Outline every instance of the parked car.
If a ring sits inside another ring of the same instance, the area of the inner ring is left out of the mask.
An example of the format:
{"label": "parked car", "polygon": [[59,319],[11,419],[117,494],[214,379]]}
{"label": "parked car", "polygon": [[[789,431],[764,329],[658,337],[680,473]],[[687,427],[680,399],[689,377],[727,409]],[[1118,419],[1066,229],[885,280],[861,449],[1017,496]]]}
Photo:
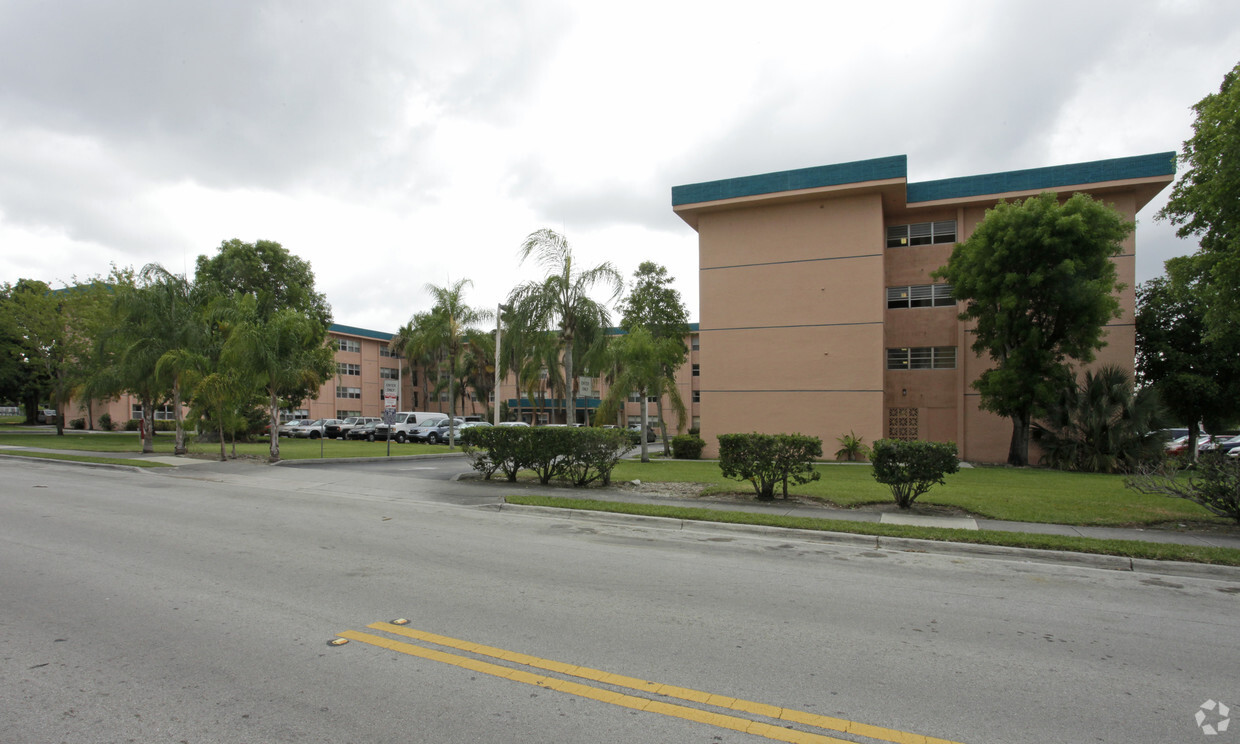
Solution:
{"label": "parked car", "polygon": [[357,424],[361,417],[348,417],[344,419],[337,419],[334,424],[328,424],[325,428],[324,434],[329,438],[344,438],[350,428]]}
{"label": "parked car", "polygon": [[[432,445],[449,441],[449,423],[447,417],[436,421],[429,421],[417,428],[412,435],[415,441],[423,441]],[[454,426],[457,430],[465,423],[462,419],[456,418]]]}
{"label": "parked car", "polygon": [[419,424],[430,420],[443,418],[443,414],[439,414],[427,412],[396,412],[392,427],[393,437],[396,442],[403,443],[411,439],[412,432]]}
{"label": "parked car", "polygon": [[[654,442],[658,439],[654,427],[651,426],[646,428],[646,441],[650,443]],[[640,438],[641,429],[641,425],[633,425],[628,427],[629,431],[636,432]]]}
{"label": "parked car", "polygon": [[[1187,453],[1189,446],[1188,439],[1188,435],[1184,435],[1168,442],[1165,446],[1165,450],[1169,455],[1176,456],[1181,456]],[[1209,442],[1211,435],[1203,431],[1198,434],[1197,443],[1198,452],[1203,451],[1203,446]]]}
{"label": "parked car", "polygon": [[323,437],[328,426],[333,423],[337,423],[337,419],[319,419],[309,424],[293,429],[292,436],[296,438],[303,438],[318,439]]}
{"label": "parked car", "polygon": [[359,440],[364,439],[369,441],[373,441],[377,438],[382,438],[386,436],[386,432],[380,433],[376,432],[376,427],[383,426],[382,420],[376,417],[360,417],[357,423],[352,426],[345,434],[345,438],[352,440]]}
{"label": "parked car", "polygon": [[504,427],[530,427],[529,423],[522,421],[506,421],[504,422],[500,422],[497,426]]}
{"label": "parked car", "polygon": [[55,409],[39,409],[36,414],[36,421],[39,423],[44,423],[48,424],[56,422],[57,412]]}
{"label": "parked car", "polygon": [[312,421],[307,419],[292,419],[278,425],[277,432],[278,436],[292,437],[299,427],[311,425]]}
{"label": "parked car", "polygon": [[1199,445],[1199,452],[1219,451],[1230,454],[1233,451],[1240,447],[1240,435],[1233,435],[1226,437],[1220,436]]}

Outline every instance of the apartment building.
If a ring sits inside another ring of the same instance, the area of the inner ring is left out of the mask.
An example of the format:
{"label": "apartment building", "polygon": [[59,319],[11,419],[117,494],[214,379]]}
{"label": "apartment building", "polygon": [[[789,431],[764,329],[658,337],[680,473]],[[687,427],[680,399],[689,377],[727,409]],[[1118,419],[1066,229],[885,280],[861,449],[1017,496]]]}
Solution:
{"label": "apartment building", "polygon": [[[821,437],[828,452],[839,436],[853,431],[870,443],[884,436],[956,442],[962,459],[983,462],[1005,462],[1012,423],[980,409],[972,383],[989,365],[971,352],[971,339],[949,287],[931,280],[930,273],[947,261],[956,242],[966,240],[992,205],[1053,190],[1064,200],[1079,191],[1101,199],[1130,221],[1175,177],[1175,153],[1165,153],[914,183],[908,183],[906,155],[673,187],[672,210],[699,234],[701,368],[699,397],[702,435],[712,455],[718,434],[730,432],[798,432]],[[1115,261],[1119,273],[1122,316],[1108,325],[1098,363],[1116,363],[1132,371],[1135,352],[1134,304],[1136,235],[1129,235]]]}

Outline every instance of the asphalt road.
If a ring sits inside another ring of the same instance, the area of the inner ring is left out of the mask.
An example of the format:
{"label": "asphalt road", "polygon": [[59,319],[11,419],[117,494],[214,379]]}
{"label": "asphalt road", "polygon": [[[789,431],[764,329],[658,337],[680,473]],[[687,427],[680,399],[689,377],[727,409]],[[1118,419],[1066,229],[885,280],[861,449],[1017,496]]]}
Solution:
{"label": "asphalt road", "polygon": [[[237,463],[143,474],[52,463],[0,462],[0,740],[9,744],[64,742],[756,742],[812,735],[846,741],[901,741],[901,731],[961,742],[1224,742],[1240,729],[1205,738],[1194,717],[1206,700],[1240,705],[1240,584],[1229,582],[820,544],[709,528],[673,530],[647,524],[564,519],[494,508],[498,490],[445,481],[436,469],[376,473],[361,467],[277,468]],[[675,687],[717,695],[705,706]],[[1219,725],[1218,705],[1203,713],[1205,725]],[[874,736],[837,732],[815,724],[831,724]],[[404,627],[368,625],[407,617]],[[343,634],[348,645],[326,645]]]}

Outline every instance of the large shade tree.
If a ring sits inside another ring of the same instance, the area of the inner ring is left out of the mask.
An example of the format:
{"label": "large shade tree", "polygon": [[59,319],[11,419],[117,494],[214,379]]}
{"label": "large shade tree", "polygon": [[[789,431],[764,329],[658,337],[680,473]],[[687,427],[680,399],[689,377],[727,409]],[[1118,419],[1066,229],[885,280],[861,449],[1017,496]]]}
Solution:
{"label": "large shade tree", "polygon": [[[509,296],[508,303],[513,306],[514,324],[530,332],[552,329],[558,333],[564,371],[567,424],[576,423],[575,401],[578,389],[577,380],[578,367],[574,364],[574,343],[585,328],[604,328],[611,322],[607,305],[616,300],[623,290],[623,277],[609,261],[584,269],[575,265],[571,247],[564,236],[550,229],[541,229],[530,234],[521,245],[519,253],[523,262],[533,257],[545,273],[543,280],[525,282],[514,289]],[[600,302],[591,296],[597,287],[609,292],[608,298]]]}
{"label": "large shade tree", "polygon": [[[664,267],[653,262],[641,262],[634,274],[632,290],[621,304],[621,328],[630,333],[639,328],[647,329],[654,341],[663,343],[663,368],[661,378],[668,383],[659,387],[676,391],[675,374],[687,359],[688,351],[685,339],[689,332],[688,312],[678,290],[672,287],[673,279]],[[669,439],[663,409],[663,395],[657,397],[657,409],[664,454],[670,455]],[[679,421],[683,426],[683,403]]]}
{"label": "large shade tree", "polygon": [[[1188,427],[1192,443],[1197,441],[1202,422],[1210,432],[1221,432],[1240,416],[1240,369],[1236,369],[1237,352],[1226,344],[1227,337],[1208,334],[1200,287],[1204,279],[1199,256],[1186,256],[1166,261],[1167,276],[1155,278],[1140,285],[1137,291],[1136,335],[1137,341],[1137,370],[1142,383],[1157,390],[1164,405],[1173,418]],[[1196,460],[1197,446],[1189,446],[1190,457]]]}
{"label": "large shade tree", "polygon": [[1218,92],[1207,95],[1192,107],[1196,116],[1191,137],[1184,142],[1179,164],[1185,167],[1173,188],[1167,204],[1156,216],[1177,226],[1179,237],[1197,237],[1201,247],[1193,257],[1192,270],[1195,276],[1193,287],[1195,299],[1204,310],[1203,317],[1207,341],[1235,357],[1240,355],[1240,63],[1225,74]]}
{"label": "large shade tree", "polygon": [[990,210],[966,242],[956,244],[948,263],[931,275],[953,285],[953,295],[966,306],[959,318],[973,322],[973,352],[989,358],[994,365],[971,384],[980,394],[980,407],[1011,420],[1013,428],[1007,463],[1019,466],[1027,465],[1031,422],[1053,403],[1058,392],[1070,383],[1072,362],[1088,363],[1103,345],[1104,326],[1119,314],[1117,272],[1112,260],[1134,227],[1110,207],[1078,192],[1061,204],[1055,193],[1046,193],[1020,201],[1002,202]]}
{"label": "large shade tree", "polygon": [[270,433],[270,460],[279,460],[279,408],[295,406],[308,397],[316,396],[322,383],[334,373],[334,354],[326,344],[332,312],[323,295],[317,292],[310,264],[271,240],[246,243],[235,239],[222,243],[215,257],[198,256],[195,285],[208,295],[230,299],[229,335],[221,355],[226,365],[231,364],[256,387],[264,391],[268,406]]}

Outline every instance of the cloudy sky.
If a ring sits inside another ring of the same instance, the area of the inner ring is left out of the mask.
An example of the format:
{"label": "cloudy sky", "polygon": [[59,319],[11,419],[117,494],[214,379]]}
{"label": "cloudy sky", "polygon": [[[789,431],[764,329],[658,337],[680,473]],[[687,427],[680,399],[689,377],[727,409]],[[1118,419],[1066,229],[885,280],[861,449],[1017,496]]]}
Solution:
{"label": "cloudy sky", "polygon": [[[151,261],[192,276],[195,258],[230,238],[275,240],[311,263],[339,323],[392,331],[430,304],[424,286],[469,278],[471,304],[494,307],[517,282],[540,276],[535,263],[520,265],[516,250],[527,233],[544,226],[566,233],[581,262],[611,261],[628,277],[643,259],[665,264],[697,319],[697,235],[670,211],[672,185],[907,153],[911,182],[1174,150],[1190,135],[1191,105],[1213,90],[1240,58],[1240,4],[1230,0],[835,2],[560,2],[229,0],[193,4],[163,0],[0,0],[0,282],[35,277],[56,285]],[[1153,218],[1166,194],[1139,214],[1138,281],[1160,274],[1163,260],[1195,249]]]}

